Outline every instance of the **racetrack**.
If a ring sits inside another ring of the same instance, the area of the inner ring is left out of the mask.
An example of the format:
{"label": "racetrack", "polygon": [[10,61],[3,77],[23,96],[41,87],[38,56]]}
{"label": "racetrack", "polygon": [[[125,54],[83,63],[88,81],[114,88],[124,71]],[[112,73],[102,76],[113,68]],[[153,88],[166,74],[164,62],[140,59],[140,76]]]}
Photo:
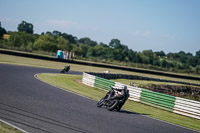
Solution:
{"label": "racetrack", "polygon": [[[42,82],[33,77],[38,73],[59,73],[59,70],[48,69],[31,67],[19,66],[0,64],[0,119],[8,122],[28,132],[33,133],[39,132],[50,133],[108,133],[146,133],[144,132],[153,133],[157,132],[162,133],[167,133],[171,132],[182,133],[191,133],[196,132],[191,130],[177,126],[160,121],[132,112],[125,111],[119,112],[110,112],[103,108],[97,108],[96,105],[97,101],[92,100],[72,93],[67,91],[62,90]],[[74,72],[70,71],[71,74],[83,74],[79,72]]]}

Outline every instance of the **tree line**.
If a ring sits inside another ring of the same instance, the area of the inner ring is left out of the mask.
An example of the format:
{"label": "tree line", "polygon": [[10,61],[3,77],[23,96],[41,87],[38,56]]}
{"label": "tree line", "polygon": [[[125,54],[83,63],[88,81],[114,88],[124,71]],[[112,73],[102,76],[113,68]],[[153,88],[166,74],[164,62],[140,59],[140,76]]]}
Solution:
{"label": "tree line", "polygon": [[[48,31],[45,33],[38,34],[34,34],[33,28],[34,26],[30,23],[23,21],[18,25],[18,32],[13,32],[11,31],[7,32],[4,28],[0,26],[0,46],[10,48],[12,47],[31,52],[36,51],[40,51],[56,53],[57,50],[62,50],[66,51],[75,52],[76,58],[94,61],[109,63],[115,63],[137,67],[147,68],[151,69],[162,70],[177,72],[200,74],[200,50],[197,51],[195,55],[181,51],[177,53],[166,53],[163,51],[157,51],[155,52],[151,50],[145,50],[141,52],[138,52],[128,48],[129,47],[123,44],[119,39],[113,39],[107,44],[102,42],[98,43],[96,41],[92,40],[88,37],[78,39],[77,37],[70,34],[60,32],[56,30],[52,32]],[[10,35],[9,40],[3,39],[3,34],[7,33]]]}

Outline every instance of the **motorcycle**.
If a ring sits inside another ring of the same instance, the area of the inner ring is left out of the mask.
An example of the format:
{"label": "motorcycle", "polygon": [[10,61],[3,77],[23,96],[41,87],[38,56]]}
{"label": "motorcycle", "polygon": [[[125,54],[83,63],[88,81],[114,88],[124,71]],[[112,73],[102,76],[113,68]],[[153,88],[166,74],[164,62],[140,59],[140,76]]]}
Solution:
{"label": "motorcycle", "polygon": [[62,69],[60,73],[66,73],[70,70],[70,66],[68,65],[69,66],[65,66],[64,69]]}
{"label": "motorcycle", "polygon": [[128,96],[122,99],[123,98],[114,98],[114,99],[111,97],[118,95],[118,92],[114,90],[116,89],[112,87],[111,87],[112,89],[107,93],[105,97],[104,97],[97,103],[97,107],[101,107],[104,106],[106,107],[108,111],[113,111],[115,108],[117,111],[121,111],[120,110],[128,98],[129,97],[129,93],[128,92]]}

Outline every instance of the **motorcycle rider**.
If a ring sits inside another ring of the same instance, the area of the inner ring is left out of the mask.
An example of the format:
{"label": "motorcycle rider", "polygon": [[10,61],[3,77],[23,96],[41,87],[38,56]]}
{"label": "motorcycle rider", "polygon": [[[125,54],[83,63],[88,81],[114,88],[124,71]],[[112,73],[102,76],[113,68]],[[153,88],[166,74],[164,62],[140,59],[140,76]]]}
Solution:
{"label": "motorcycle rider", "polygon": [[66,72],[67,73],[70,69],[70,65],[68,65],[64,67],[60,73],[65,73]]}
{"label": "motorcycle rider", "polygon": [[113,97],[110,98],[111,100],[116,99],[120,99],[123,101],[121,102],[120,102],[118,107],[117,110],[118,111],[119,111],[128,98],[129,96],[129,89],[128,91],[127,86],[122,86],[122,89],[113,88],[112,86],[111,86],[113,89],[119,92],[118,94],[113,96]]}
{"label": "motorcycle rider", "polygon": [[70,70],[70,65],[68,65],[64,67],[64,71],[67,72]]}
{"label": "motorcycle rider", "polygon": [[113,99],[121,99],[126,100],[127,98],[128,96],[129,98],[129,89],[128,91],[127,86],[123,85],[125,86],[122,86],[122,89],[115,88],[111,86],[113,89],[121,93],[118,93],[118,95],[116,95],[110,98]]}

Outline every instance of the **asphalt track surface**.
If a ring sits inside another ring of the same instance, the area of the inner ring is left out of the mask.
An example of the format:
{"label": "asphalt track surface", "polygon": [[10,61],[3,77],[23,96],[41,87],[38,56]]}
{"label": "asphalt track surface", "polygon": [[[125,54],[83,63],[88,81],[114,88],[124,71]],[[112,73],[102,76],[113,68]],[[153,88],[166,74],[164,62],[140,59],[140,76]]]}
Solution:
{"label": "asphalt track surface", "polygon": [[[196,131],[177,126],[164,122],[157,120],[132,112],[125,111],[117,112],[114,111],[110,112],[103,108],[97,108],[96,105],[97,101],[92,100],[52,86],[40,81],[34,77],[35,74],[40,73],[59,73],[59,70],[47,69],[41,68],[20,66],[0,64],[0,119],[10,123],[28,132],[33,133],[195,133]],[[80,72],[76,72],[70,71],[69,74],[81,74]]]}

